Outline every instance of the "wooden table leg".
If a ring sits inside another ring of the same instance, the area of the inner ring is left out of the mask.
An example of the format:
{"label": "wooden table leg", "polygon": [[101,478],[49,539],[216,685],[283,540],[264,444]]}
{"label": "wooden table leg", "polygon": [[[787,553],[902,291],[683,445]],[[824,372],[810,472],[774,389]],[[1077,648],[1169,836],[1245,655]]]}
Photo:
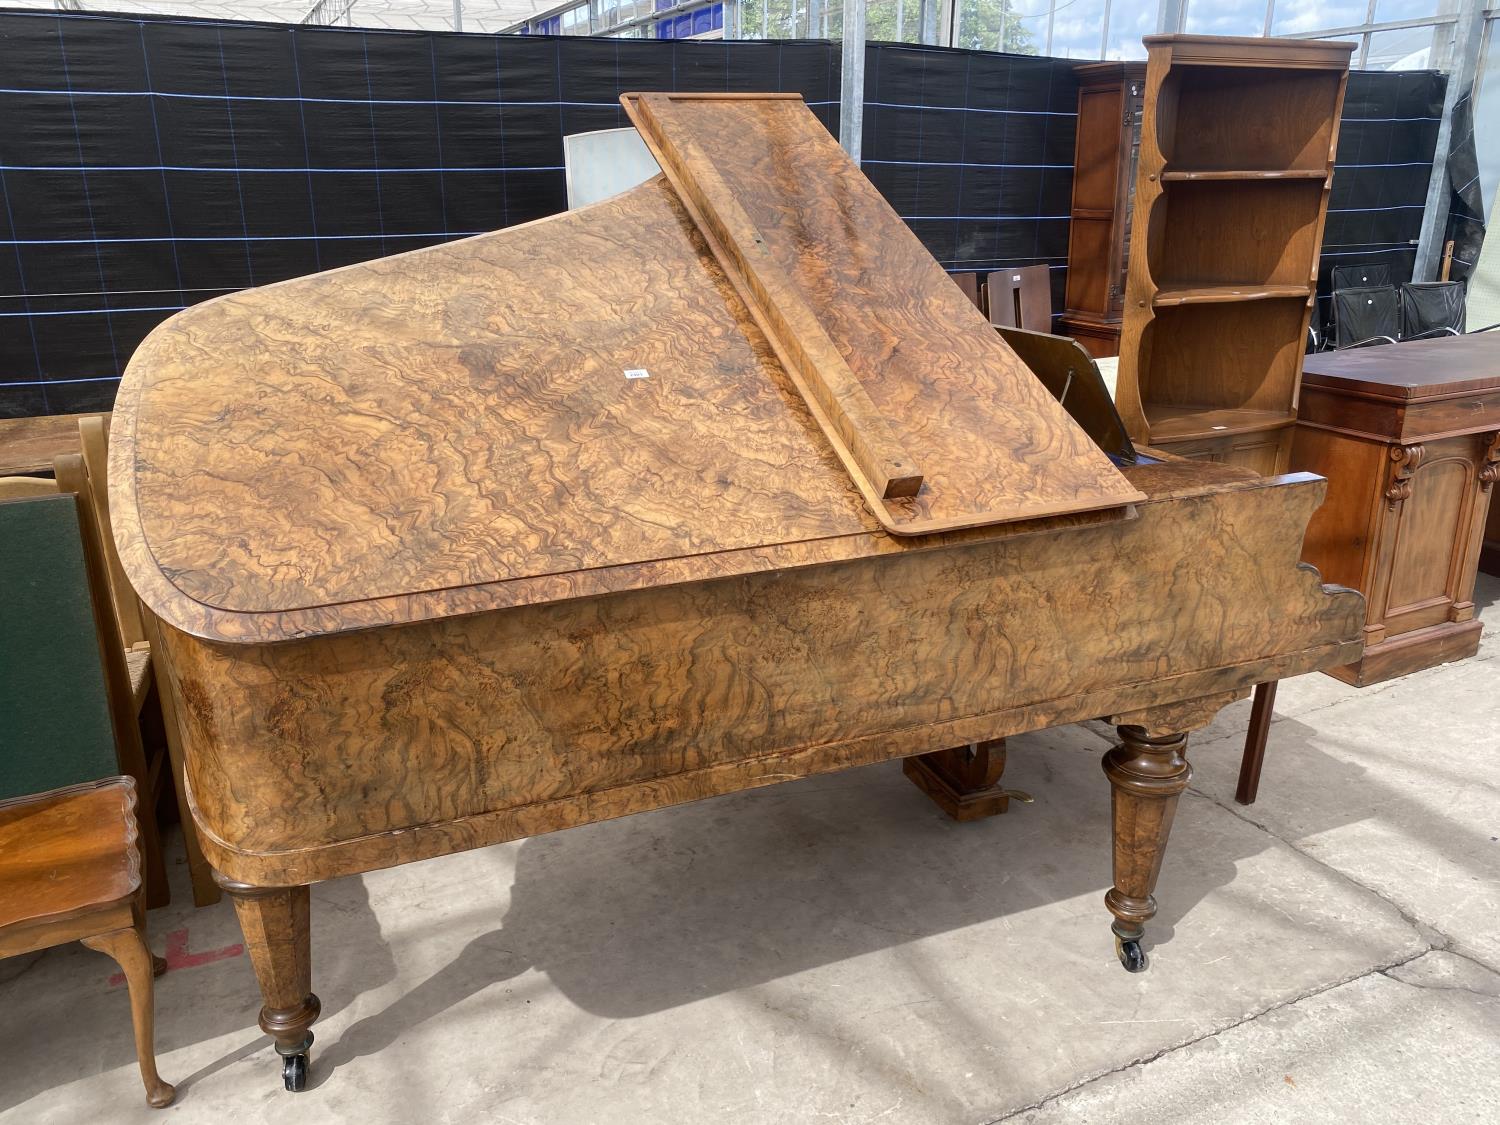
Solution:
{"label": "wooden table leg", "polygon": [[137,1059],[148,1102],[155,1109],[171,1104],[175,1095],[174,1087],[161,1079],[157,1071],[154,1050],[154,997],[153,980],[165,967],[165,963],[152,956],[145,941],[142,911],[137,909],[137,925],[82,939],[83,945],[112,957],[124,972],[129,993]]}
{"label": "wooden table leg", "polygon": [[275,1049],[283,1060],[283,1080],[287,1090],[298,1091],[305,1089],[309,1050],[314,1038],[310,1029],[321,1010],[320,1000],[311,991],[310,936],[310,899],[308,887],[268,888],[235,882],[215,873],[217,884],[231,896],[264,1000],[258,1026],[275,1040]]}
{"label": "wooden table leg", "polygon": [[1128,971],[1141,972],[1148,962],[1140,944],[1146,923],[1157,911],[1153,894],[1180,794],[1191,780],[1191,768],[1184,757],[1187,735],[1182,733],[1153,736],[1142,726],[1124,725],[1117,728],[1123,742],[1104,756],[1103,768],[1112,786],[1114,886],[1106,893],[1106,905],[1115,918],[1112,927],[1120,960]]}
{"label": "wooden table leg", "polygon": [[1246,805],[1253,804],[1257,797],[1267,740],[1273,714],[1278,682],[1272,681],[1257,686],[1243,754],[1236,795],[1236,802]]}

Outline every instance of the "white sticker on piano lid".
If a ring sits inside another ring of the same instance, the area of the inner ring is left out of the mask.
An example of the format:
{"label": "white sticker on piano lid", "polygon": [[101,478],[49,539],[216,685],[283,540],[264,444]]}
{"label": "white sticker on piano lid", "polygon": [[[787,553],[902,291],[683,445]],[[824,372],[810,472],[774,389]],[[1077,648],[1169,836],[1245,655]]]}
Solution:
{"label": "white sticker on piano lid", "polygon": [[646,369],[624,369],[624,375],[625,379],[630,380],[649,379],[649,371]]}

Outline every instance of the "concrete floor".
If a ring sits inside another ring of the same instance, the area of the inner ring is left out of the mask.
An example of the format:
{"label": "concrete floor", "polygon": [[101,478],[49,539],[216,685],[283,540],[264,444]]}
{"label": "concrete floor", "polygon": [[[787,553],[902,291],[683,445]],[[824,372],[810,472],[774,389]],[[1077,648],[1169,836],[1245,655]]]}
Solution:
{"label": "concrete floor", "polygon": [[[1160,882],[1149,972],[1130,977],[1116,963],[1101,898],[1108,881],[1108,787],[1098,767],[1108,732],[1090,723],[1013,740],[1007,782],[1037,799],[987,823],[951,824],[889,764],[722,798],[319,886],[313,890],[315,987],[323,999],[311,1090],[297,1097],[281,1091],[274,1054],[253,1026],[259,998],[229,905],[193,911],[179,864],[177,902],[150,915],[154,946],[178,963],[157,985],[159,1063],[180,1097],[167,1112],[146,1111],[134,1065],[125,994],[105,958],[76,946],[0,962],[0,1122],[174,1121],[621,1123],[854,1122],[1497,1122],[1500,1105],[1500,631],[1490,630],[1479,657],[1360,692],[1318,674],[1284,684],[1259,804],[1244,810],[1231,799],[1249,703],[1236,704],[1190,743],[1197,778],[1183,800]],[[1500,602],[1500,581],[1481,579],[1480,604]]]}

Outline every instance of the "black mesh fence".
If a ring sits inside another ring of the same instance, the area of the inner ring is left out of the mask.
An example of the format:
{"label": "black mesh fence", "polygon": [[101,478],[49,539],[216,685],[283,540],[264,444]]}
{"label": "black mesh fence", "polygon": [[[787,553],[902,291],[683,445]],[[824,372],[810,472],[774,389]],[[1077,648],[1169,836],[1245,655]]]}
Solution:
{"label": "black mesh fence", "polygon": [[[110,408],[123,365],[146,332],[178,309],[222,293],[539,218],[565,207],[562,136],[626,124],[617,96],[628,90],[774,90],[799,92],[830,129],[837,129],[839,47],[822,41],[704,42],[481,36],[9,10],[0,17],[0,417]],[[941,263],[953,271],[1048,263],[1059,309],[1066,260],[1076,92],[1070,61],[874,43],[867,54],[865,171]],[[1416,235],[1441,98],[1439,75],[1354,75],[1326,241],[1339,262],[1398,249]]]}

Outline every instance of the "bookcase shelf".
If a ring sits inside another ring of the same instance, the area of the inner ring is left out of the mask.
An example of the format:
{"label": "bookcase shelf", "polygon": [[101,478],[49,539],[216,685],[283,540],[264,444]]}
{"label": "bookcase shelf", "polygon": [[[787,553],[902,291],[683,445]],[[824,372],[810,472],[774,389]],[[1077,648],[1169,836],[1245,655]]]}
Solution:
{"label": "bookcase shelf", "polygon": [[1163,170],[1160,177],[1163,182],[1174,182],[1289,181],[1325,180],[1329,174],[1326,170],[1317,168],[1305,169],[1214,170],[1206,169],[1178,169]]}
{"label": "bookcase shelf", "polygon": [[1145,96],[1117,391],[1121,413],[1134,440],[1185,455],[1244,464],[1263,472],[1286,470],[1349,56],[1353,44],[1179,35],[1149,37]]}
{"label": "bookcase shelf", "polygon": [[1152,404],[1147,411],[1156,443],[1233,436],[1294,425],[1296,418],[1295,411],[1273,411],[1238,408],[1220,408],[1198,404],[1171,405],[1167,404]]}
{"label": "bookcase shelf", "polygon": [[1156,308],[1195,304],[1210,304],[1265,300],[1299,298],[1306,300],[1312,293],[1312,286],[1295,284],[1257,285],[1164,286],[1156,290],[1153,303]]}

